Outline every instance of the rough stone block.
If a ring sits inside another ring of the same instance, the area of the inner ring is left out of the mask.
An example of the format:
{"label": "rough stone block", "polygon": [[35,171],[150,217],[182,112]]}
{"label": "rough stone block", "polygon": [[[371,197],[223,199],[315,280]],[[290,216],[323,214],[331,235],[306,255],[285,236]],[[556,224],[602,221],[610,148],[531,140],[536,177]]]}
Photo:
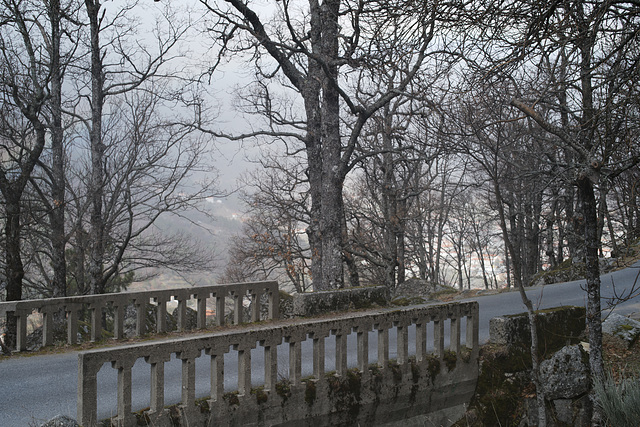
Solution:
{"label": "rough stone block", "polygon": [[541,382],[545,392],[545,397],[550,400],[559,399],[568,399],[578,397],[586,393],[589,388],[590,381],[588,357],[580,345],[566,346],[556,353],[549,359],[542,362],[540,368]]}
{"label": "rough stone block", "polygon": [[640,322],[638,321],[612,312],[603,323],[602,328],[603,333],[617,336],[626,341],[630,345],[635,341],[640,333]]}
{"label": "rough stone block", "polygon": [[[540,340],[539,347],[541,355],[549,355],[563,347],[569,344],[577,344],[584,333],[586,311],[584,307],[568,306],[564,306],[556,308],[537,311],[537,327]],[[490,342],[500,345],[530,347],[531,339],[530,334],[529,321],[527,313],[495,317],[490,320]]]}
{"label": "rough stone block", "polygon": [[351,309],[356,309],[388,305],[390,298],[389,290],[384,286],[377,286],[375,287],[368,287],[348,288],[330,291],[322,291],[309,293],[295,294],[293,297],[293,314],[296,316],[311,316],[334,311],[345,311]]}

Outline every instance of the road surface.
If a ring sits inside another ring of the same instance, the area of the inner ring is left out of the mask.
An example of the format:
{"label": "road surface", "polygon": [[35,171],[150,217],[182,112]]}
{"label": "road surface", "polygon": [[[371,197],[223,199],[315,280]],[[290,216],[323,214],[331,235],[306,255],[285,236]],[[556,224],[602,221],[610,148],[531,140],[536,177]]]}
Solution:
{"label": "road surface", "polygon": [[[0,427],[37,426],[59,414],[76,417],[77,369],[77,351],[62,354],[12,358],[0,362]],[[530,288],[526,291],[538,309],[565,305],[585,305],[584,280]],[[486,342],[489,337],[489,319],[496,316],[523,312],[525,308],[517,291],[476,297],[480,307],[480,343]],[[604,308],[609,297],[629,291],[640,273],[640,260],[630,268],[601,276]],[[99,394],[99,418],[111,417],[116,406],[116,371],[106,366],[100,371],[98,382],[102,388]],[[134,411],[149,406],[149,366],[140,359],[133,368],[134,399],[133,403]],[[180,401],[181,369],[180,361],[174,359],[165,366],[165,402],[176,403]],[[206,396],[209,388],[209,364],[206,356],[197,359],[197,395]],[[232,352],[225,355],[225,389],[234,391],[237,381],[231,374],[238,357]],[[636,297],[617,306],[614,311],[622,315],[640,311],[640,297]],[[303,346],[303,377],[312,373],[311,361],[311,340],[306,340]],[[355,334],[350,334],[348,346],[349,351],[348,362],[351,366],[355,365]],[[252,352],[252,362],[259,373],[263,364],[261,347]],[[279,350],[279,366],[287,366],[288,349],[284,345]],[[396,357],[393,331],[390,335],[390,358]],[[376,337],[373,331],[370,336],[370,349],[376,349]],[[333,351],[331,336],[326,342],[327,354]],[[333,370],[332,358],[328,357],[326,371]],[[252,379],[260,385],[263,381],[258,374]],[[416,336],[410,330],[410,338]]]}

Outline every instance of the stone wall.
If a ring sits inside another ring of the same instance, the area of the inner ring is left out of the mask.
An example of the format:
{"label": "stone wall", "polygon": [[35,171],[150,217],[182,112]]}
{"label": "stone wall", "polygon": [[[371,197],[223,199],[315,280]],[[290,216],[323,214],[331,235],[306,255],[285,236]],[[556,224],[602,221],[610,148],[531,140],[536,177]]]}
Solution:
{"label": "stone wall", "polygon": [[358,287],[308,293],[293,294],[293,316],[312,316],[324,313],[339,311],[346,311],[350,309],[357,309],[388,306],[390,299],[390,294],[388,288],[384,286],[372,286],[368,287]]}
{"label": "stone wall", "polygon": [[[569,344],[576,344],[584,333],[586,318],[586,311],[585,307],[569,306],[564,306],[555,308],[537,311],[537,328],[540,352],[542,356],[550,354]],[[526,313],[513,315],[501,316],[490,319],[490,342],[497,345],[517,346],[526,350],[530,348],[531,339],[530,334],[529,319]]]}
{"label": "stone wall", "polygon": [[[475,394],[468,412],[455,426],[460,427],[482,427],[492,425],[537,426],[537,402],[535,396],[535,387],[531,380],[530,332],[528,314],[521,314],[490,319],[490,343],[480,350],[481,369]],[[541,382],[546,394],[547,423],[548,427],[590,426],[590,404],[588,396],[588,355],[579,343],[585,331],[585,307],[560,307],[541,311],[537,322],[538,336],[541,341]]]}

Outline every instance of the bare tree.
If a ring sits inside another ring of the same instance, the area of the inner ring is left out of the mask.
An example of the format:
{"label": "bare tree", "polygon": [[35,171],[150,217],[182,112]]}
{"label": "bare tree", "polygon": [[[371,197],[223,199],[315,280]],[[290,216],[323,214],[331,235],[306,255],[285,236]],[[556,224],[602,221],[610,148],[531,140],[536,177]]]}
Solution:
{"label": "bare tree", "polygon": [[[30,5],[26,2],[4,1],[0,19],[0,94],[2,98],[0,120],[0,136],[2,143],[0,178],[0,188],[5,204],[5,256],[6,298],[11,301],[22,299],[22,281],[25,274],[21,251],[22,235],[22,199],[30,178],[45,147],[47,130],[42,116],[44,107],[49,97],[48,89],[51,67],[50,59],[39,47],[45,34],[39,32],[35,23],[35,16],[31,15]],[[9,347],[15,342],[17,324],[14,316],[9,315],[7,319],[8,339]]]}
{"label": "bare tree", "polygon": [[[320,3],[312,0],[302,9],[303,4],[286,1],[273,4],[281,24],[267,22],[246,3],[238,0],[227,0],[228,8],[202,0],[219,25],[211,26],[216,39],[222,46],[222,53],[246,51],[251,53],[263,85],[275,84],[277,76],[286,88],[299,95],[304,116],[291,116],[290,111],[274,108],[279,104],[272,99],[273,91],[264,91],[259,110],[267,114],[267,128],[243,136],[289,137],[301,142],[306,155],[311,205],[310,225],[307,230],[312,256],[312,273],[315,289],[343,287],[343,229],[344,217],[342,190],[347,174],[353,167],[353,154],[362,129],[371,116],[393,99],[401,95],[421,68],[438,25],[442,24],[441,17],[447,14],[446,6],[438,4],[427,5],[410,1],[385,2],[384,7],[375,1],[357,2],[333,0]],[[383,91],[371,90],[370,84],[386,67],[401,68]],[[343,123],[348,123],[348,131],[344,129]]]}

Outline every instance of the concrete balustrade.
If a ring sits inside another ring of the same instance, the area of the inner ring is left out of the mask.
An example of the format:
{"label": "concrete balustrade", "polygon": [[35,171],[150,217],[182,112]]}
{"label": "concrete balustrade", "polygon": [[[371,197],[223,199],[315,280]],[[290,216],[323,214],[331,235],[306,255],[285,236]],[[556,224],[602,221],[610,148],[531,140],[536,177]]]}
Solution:
{"label": "concrete balustrade", "polygon": [[[305,400],[305,386],[302,382],[302,343],[308,339],[313,341],[313,378],[304,381],[326,382],[326,364],[325,339],[335,335],[335,354],[327,356],[335,362],[335,376],[347,378],[347,335],[357,333],[357,366],[363,378],[373,378],[369,363],[375,359],[379,370],[389,370],[389,330],[397,328],[397,365],[411,375],[408,363],[430,363],[429,360],[443,360],[447,351],[455,353],[457,358],[466,347],[464,359],[474,364],[478,354],[478,303],[466,302],[398,309],[386,309],[337,315],[329,319],[309,319],[283,320],[231,330],[218,331],[203,336],[152,342],[84,352],[78,355],[78,420],[82,426],[93,426],[99,421],[97,412],[98,390],[97,375],[101,368],[110,364],[117,371],[118,385],[115,424],[122,426],[133,426],[137,422],[131,412],[131,368],[137,360],[142,359],[151,366],[150,399],[146,415],[153,424],[165,425],[168,415],[164,408],[169,402],[164,401],[164,365],[174,355],[182,361],[182,395],[179,409],[185,419],[202,417],[202,409],[196,406],[195,379],[195,359],[201,357],[210,357],[210,389],[205,397],[212,414],[217,405],[223,404],[225,367],[224,355],[234,349],[237,353],[238,364],[237,381],[238,398],[240,402],[256,401],[249,399],[253,378],[264,377],[263,392],[268,396],[275,396],[278,372],[288,372],[291,390],[301,392]],[[257,372],[252,372],[251,351],[259,346],[264,350],[264,367]],[[477,364],[471,375],[463,378],[467,394],[473,393]],[[377,331],[378,339],[377,354],[370,354],[368,333]],[[278,345],[288,343],[289,355],[288,361],[279,361],[277,355]],[[409,328],[415,325],[415,345],[409,345]],[[467,334],[462,344],[460,331],[462,321]],[[448,331],[449,345],[445,349],[445,335]],[[448,390],[452,387],[449,381],[442,389]],[[432,348],[436,356],[430,356],[427,350]]]}
{"label": "concrete balustrade", "polygon": [[199,329],[206,327],[206,314],[207,300],[213,297],[216,310],[216,325],[223,325],[225,321],[225,298],[232,298],[234,302],[234,312],[233,323],[239,324],[249,320],[243,318],[243,301],[246,296],[252,301],[251,322],[260,321],[260,302],[263,295],[268,295],[268,319],[278,318],[279,308],[279,293],[277,281],[217,285],[176,289],[129,292],[5,302],[0,302],[0,318],[10,313],[17,317],[17,335],[16,350],[21,351],[26,350],[27,324],[27,317],[35,311],[43,315],[43,346],[53,345],[53,313],[65,312],[66,316],[67,330],[67,344],[77,344],[79,313],[85,309],[89,312],[91,328],[90,335],[92,342],[100,339],[102,332],[102,316],[105,309],[111,309],[113,313],[113,335],[115,339],[124,339],[124,319],[126,306],[132,304],[136,311],[136,336],[145,335],[145,316],[148,303],[157,305],[156,333],[167,332],[166,315],[166,304],[171,301],[177,301],[177,326],[180,331],[186,330],[187,320],[186,316],[187,300],[196,299],[196,322]]}

